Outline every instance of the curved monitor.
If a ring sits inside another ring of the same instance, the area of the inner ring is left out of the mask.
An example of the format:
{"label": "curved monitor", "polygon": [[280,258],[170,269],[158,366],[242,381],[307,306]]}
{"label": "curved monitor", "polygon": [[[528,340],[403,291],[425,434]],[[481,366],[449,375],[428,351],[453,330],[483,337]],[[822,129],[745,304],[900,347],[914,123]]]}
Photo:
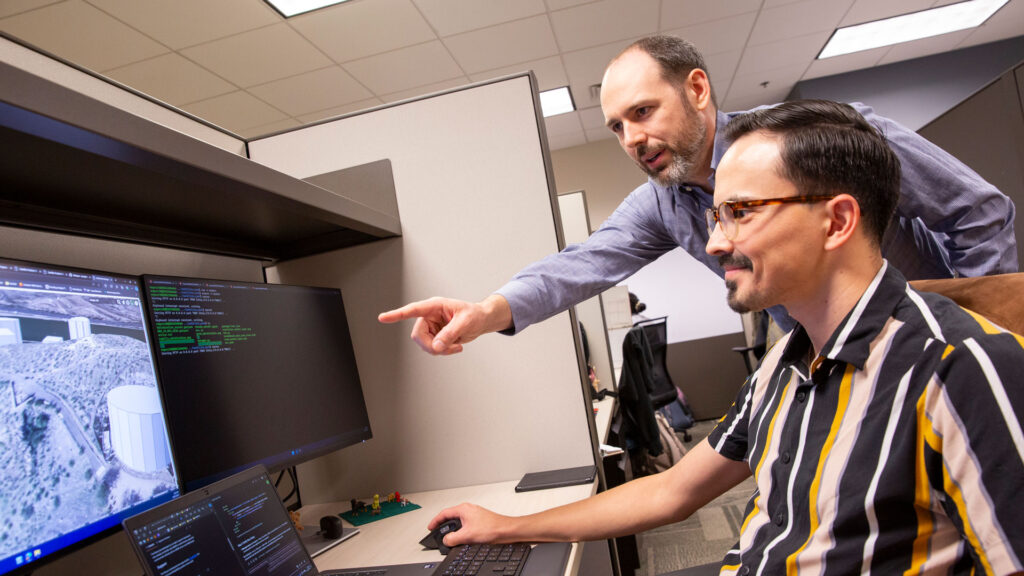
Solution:
{"label": "curved monitor", "polygon": [[0,259],[0,445],[0,514],[4,519],[0,532],[0,574],[28,572],[56,556],[119,528],[122,520],[179,495],[143,312],[138,278],[95,271]]}
{"label": "curved monitor", "polygon": [[340,290],[335,289],[146,275],[143,280],[148,316],[154,336],[155,356],[181,486],[188,492],[259,463],[275,471],[371,438],[371,431]]}

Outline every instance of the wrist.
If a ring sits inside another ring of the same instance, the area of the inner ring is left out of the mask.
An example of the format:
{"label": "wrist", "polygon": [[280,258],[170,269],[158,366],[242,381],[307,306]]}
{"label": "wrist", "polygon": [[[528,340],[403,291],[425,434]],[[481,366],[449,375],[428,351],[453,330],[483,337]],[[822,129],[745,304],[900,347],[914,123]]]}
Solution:
{"label": "wrist", "polygon": [[496,332],[508,329],[513,327],[512,315],[510,306],[505,298],[499,294],[492,294],[479,303],[487,319],[487,332]]}

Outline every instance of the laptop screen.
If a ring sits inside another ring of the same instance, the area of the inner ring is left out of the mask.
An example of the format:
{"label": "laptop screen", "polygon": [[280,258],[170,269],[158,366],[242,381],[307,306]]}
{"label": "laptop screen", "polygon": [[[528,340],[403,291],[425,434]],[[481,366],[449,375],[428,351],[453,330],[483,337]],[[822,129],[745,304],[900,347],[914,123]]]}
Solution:
{"label": "laptop screen", "polygon": [[171,576],[177,574],[288,576],[314,575],[318,573],[303,545],[264,468],[260,466],[242,472],[124,521],[125,530],[149,576]]}

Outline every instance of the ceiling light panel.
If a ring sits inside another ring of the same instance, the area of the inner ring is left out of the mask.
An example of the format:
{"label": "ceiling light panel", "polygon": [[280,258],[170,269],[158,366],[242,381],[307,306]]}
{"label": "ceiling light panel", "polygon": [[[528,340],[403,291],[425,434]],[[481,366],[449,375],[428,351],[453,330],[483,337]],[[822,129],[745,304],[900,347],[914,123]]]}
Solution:
{"label": "ceiling light panel", "polygon": [[1009,1],[1007,0],[971,0],[967,1],[857,25],[837,29],[817,58],[822,59],[939,35],[979,26]]}

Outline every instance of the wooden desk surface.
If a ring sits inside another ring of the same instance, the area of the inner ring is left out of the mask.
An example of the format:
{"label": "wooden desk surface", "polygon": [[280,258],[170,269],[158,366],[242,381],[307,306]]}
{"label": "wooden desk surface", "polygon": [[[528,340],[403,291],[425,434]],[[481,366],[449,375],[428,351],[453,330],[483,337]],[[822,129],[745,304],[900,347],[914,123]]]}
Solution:
{"label": "wooden desk surface", "polygon": [[[419,542],[428,532],[427,528],[428,521],[443,509],[464,502],[471,502],[505,515],[524,515],[586,498],[596,493],[596,483],[585,485],[517,493],[513,490],[519,480],[498,483],[408,494],[402,495],[421,507],[416,510],[360,526],[360,533],[324,552],[315,558],[316,566],[322,570],[421,562],[439,562],[443,557],[435,550],[424,550]],[[350,507],[349,503],[306,505],[301,510],[303,524],[318,526],[321,516],[347,511]],[[565,575],[572,576],[577,573],[580,561],[580,547],[574,543]],[[372,497],[362,500],[372,501]]]}

